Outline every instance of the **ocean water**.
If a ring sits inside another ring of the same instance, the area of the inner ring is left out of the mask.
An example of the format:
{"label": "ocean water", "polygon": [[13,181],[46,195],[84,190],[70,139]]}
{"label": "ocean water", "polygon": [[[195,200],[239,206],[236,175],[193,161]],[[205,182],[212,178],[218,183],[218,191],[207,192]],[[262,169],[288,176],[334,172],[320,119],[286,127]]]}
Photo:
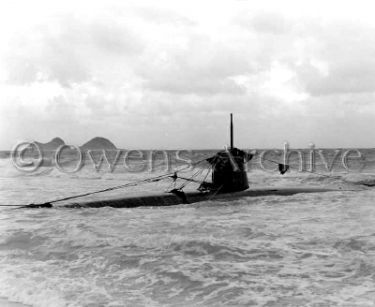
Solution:
{"label": "ocean water", "polygon": [[[339,160],[333,172],[327,172],[320,162],[316,171],[329,177],[298,171],[296,167],[283,176],[274,171],[266,171],[251,165],[248,175],[251,187],[304,186],[336,187],[338,191],[325,193],[259,197],[220,201],[214,199],[199,203],[175,206],[126,209],[101,208],[97,209],[16,209],[9,207],[0,207],[0,306],[14,306],[9,302],[18,302],[17,306],[248,306],[375,306],[375,187],[374,154],[367,154],[365,167],[352,172],[339,167]],[[130,173],[121,169],[112,173],[104,170],[97,173],[89,166],[74,174],[62,173],[50,165],[30,174],[16,170],[6,155],[0,161],[0,205],[15,205],[41,202],[69,195],[110,187],[160,174],[165,171],[161,167],[154,173]],[[112,197],[147,191],[164,191],[171,182],[161,182],[120,190],[96,197]],[[187,189],[196,188],[192,183]]]}

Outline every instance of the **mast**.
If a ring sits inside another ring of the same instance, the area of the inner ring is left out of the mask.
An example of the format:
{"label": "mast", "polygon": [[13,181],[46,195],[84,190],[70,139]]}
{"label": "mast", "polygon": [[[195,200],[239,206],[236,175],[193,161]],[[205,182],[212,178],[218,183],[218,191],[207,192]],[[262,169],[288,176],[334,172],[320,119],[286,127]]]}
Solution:
{"label": "mast", "polygon": [[234,114],[230,113],[230,149],[233,149],[234,148],[233,141],[233,115]]}

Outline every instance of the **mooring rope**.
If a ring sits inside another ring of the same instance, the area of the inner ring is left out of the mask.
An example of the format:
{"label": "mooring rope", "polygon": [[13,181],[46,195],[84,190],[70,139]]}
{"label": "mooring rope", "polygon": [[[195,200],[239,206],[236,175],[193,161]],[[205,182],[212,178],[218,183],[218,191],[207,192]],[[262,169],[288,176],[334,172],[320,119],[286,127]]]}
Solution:
{"label": "mooring rope", "polygon": [[145,183],[151,183],[170,178],[173,178],[176,173],[183,171],[193,166],[193,167],[205,161],[210,157],[196,161],[182,168],[169,173],[153,177],[138,181],[128,183],[100,190],[79,194],[69,196],[38,204],[18,205],[11,205],[1,204],[0,207],[17,207],[21,208],[34,207],[52,207],[52,204],[58,202],[65,201],[86,196],[88,196],[101,193],[115,190],[128,187],[134,186]]}
{"label": "mooring rope", "polygon": [[167,173],[169,174],[166,174],[146,179],[117,186],[111,187],[105,189],[74,195],[70,196],[53,200],[38,204],[18,205],[0,205],[0,206],[9,207],[21,207],[25,208],[30,207],[52,207],[52,204],[58,202],[69,200],[86,196],[88,196],[100,193],[111,191],[118,189],[134,186],[141,184],[146,183],[156,182],[170,177],[172,173]]}

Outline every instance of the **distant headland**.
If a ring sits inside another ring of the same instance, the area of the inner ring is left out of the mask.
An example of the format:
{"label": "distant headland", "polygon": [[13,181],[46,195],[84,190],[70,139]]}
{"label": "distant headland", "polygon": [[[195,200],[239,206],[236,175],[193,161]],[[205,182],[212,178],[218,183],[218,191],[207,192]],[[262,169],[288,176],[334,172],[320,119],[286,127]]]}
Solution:
{"label": "distant headland", "polygon": [[[118,148],[111,141],[103,137],[94,137],[94,138],[83,144],[83,145],[79,146],[82,151],[93,150],[102,150],[100,149],[109,150],[115,150]],[[55,137],[50,141],[46,143],[43,143],[35,141],[35,142],[42,151],[56,151],[59,147],[63,145],[67,145],[64,141],[64,140],[59,137]]]}
{"label": "distant headland", "polygon": [[54,151],[62,145],[65,145],[65,143],[61,138],[57,137],[55,138],[54,138],[50,141],[46,143],[43,143],[35,141],[35,142],[39,147],[41,150],[46,151]]}
{"label": "distant headland", "polygon": [[112,150],[116,150],[117,148],[111,141],[105,138],[101,137],[95,137],[81,146],[80,148],[83,150],[94,150],[101,149]]}

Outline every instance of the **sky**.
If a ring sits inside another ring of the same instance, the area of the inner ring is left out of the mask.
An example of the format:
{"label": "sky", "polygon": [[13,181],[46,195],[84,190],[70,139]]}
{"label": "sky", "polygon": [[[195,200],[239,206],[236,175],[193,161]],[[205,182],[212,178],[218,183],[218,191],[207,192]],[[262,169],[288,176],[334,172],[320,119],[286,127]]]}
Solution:
{"label": "sky", "polygon": [[146,1],[39,1],[13,1],[1,1],[0,8],[0,149],[10,149],[20,141],[31,140],[46,142],[59,135],[67,144],[79,145],[96,136],[107,137],[119,148],[144,149],[153,148],[174,149],[222,148],[229,143],[229,113],[234,113],[235,125],[235,145],[241,148],[282,148],[284,141],[296,148],[307,147],[313,142],[317,147],[375,147],[375,41],[375,6],[369,1],[250,1],[243,0],[219,1],[202,0]]}

